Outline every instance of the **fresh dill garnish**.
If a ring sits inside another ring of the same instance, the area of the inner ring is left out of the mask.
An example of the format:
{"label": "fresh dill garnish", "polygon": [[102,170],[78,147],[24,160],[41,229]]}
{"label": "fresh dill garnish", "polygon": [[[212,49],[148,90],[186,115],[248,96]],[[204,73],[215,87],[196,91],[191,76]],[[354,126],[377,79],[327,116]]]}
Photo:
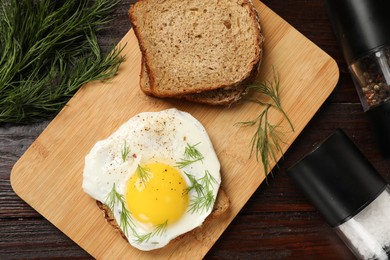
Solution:
{"label": "fresh dill garnish", "polygon": [[203,187],[194,176],[185,172],[184,172],[189,179],[191,184],[191,186],[187,187],[185,191],[186,194],[192,190],[196,190],[195,191],[199,196],[199,194],[203,194]]}
{"label": "fresh dill garnish", "polygon": [[191,145],[187,143],[187,145],[185,148],[184,154],[184,158],[181,158],[179,162],[176,162],[178,167],[181,168],[183,168],[191,164],[204,159],[203,155],[194,147],[201,143],[194,144],[196,145]]}
{"label": "fresh dill garnish", "polygon": [[107,55],[103,55],[98,44],[97,32],[107,27],[108,22],[112,20],[112,13],[119,0],[89,0],[83,1],[65,0],[61,1],[47,0],[10,0],[8,1],[0,1],[0,123],[9,122],[19,122],[52,116],[60,110],[82,85],[95,80],[105,80],[115,75],[124,58],[120,54],[123,48],[116,48]]}
{"label": "fresh dill garnish", "polygon": [[126,141],[125,139],[121,152],[123,162],[125,162],[127,159],[130,152],[130,146],[128,146]]}
{"label": "fresh dill garnish", "polygon": [[165,233],[168,225],[168,220],[160,224],[155,226],[154,230],[145,234],[140,235],[135,228],[135,223],[131,216],[131,212],[127,209],[125,200],[123,195],[119,193],[116,189],[115,182],[112,188],[105,201],[105,203],[110,209],[113,213],[118,203],[120,206],[120,212],[119,225],[126,236],[128,236],[129,229],[132,232],[136,243],[142,243],[148,241],[151,237],[156,236],[160,236]]}
{"label": "fresh dill garnish", "polygon": [[207,190],[205,194],[195,196],[194,200],[192,200],[189,206],[189,212],[192,213],[200,211],[202,212],[204,211],[208,211],[213,205],[215,201],[215,197],[213,194],[212,190]]}
{"label": "fresh dill garnish", "polygon": [[134,241],[135,243],[139,244],[149,241],[150,237],[151,238],[153,234],[153,232],[148,232],[150,233],[143,234],[141,235],[137,233],[134,233],[135,238]]}
{"label": "fresh dill garnish", "polygon": [[112,189],[108,195],[106,199],[105,203],[113,213],[115,209],[115,205],[119,204],[121,206],[120,211],[120,218],[119,225],[123,231],[126,236],[128,235],[128,228],[130,228],[134,233],[134,223],[130,213],[126,206],[126,202],[125,201],[124,196],[117,191],[114,182]]}
{"label": "fresh dill garnish", "polygon": [[212,188],[214,182],[214,184],[217,184],[217,182],[213,176],[212,176],[208,170],[205,170],[205,175],[201,178],[199,180],[205,187],[207,191],[211,186]]}
{"label": "fresh dill garnish", "polygon": [[151,177],[151,173],[149,172],[147,168],[145,168],[138,164],[136,171],[136,173],[142,184],[144,185],[148,182]]}
{"label": "fresh dill garnish", "polygon": [[167,228],[168,222],[168,220],[167,220],[161,224],[157,225],[156,225],[155,229],[151,232],[146,233],[141,235],[137,233],[134,234],[136,238],[134,241],[139,244],[145,242],[149,241],[151,237],[156,236],[160,236],[164,233],[165,233]]}
{"label": "fresh dill garnish", "polygon": [[202,154],[198,151],[195,147],[201,143],[194,144],[196,145],[191,145],[187,143],[187,146],[185,148],[184,155],[186,158],[190,158],[195,159],[203,158]]}
{"label": "fresh dill garnish", "polygon": [[214,177],[210,174],[208,170],[206,170],[204,176],[198,179],[196,179],[192,174],[185,173],[190,180],[191,184],[186,191],[187,193],[193,190],[197,193],[196,194],[191,201],[189,207],[189,212],[191,213],[207,211],[212,207],[215,201],[215,197],[213,193],[213,184],[218,184]]}
{"label": "fresh dill garnish", "polygon": [[274,69],[274,77],[273,82],[265,81],[264,83],[256,82],[248,87],[262,96],[270,97],[271,101],[269,102],[264,102],[255,97],[246,100],[255,103],[264,108],[255,119],[237,123],[238,124],[246,126],[257,126],[256,130],[251,140],[251,145],[250,156],[255,152],[257,162],[261,159],[266,177],[271,167],[272,162],[277,163],[277,154],[283,154],[281,145],[282,139],[282,132],[277,129],[281,126],[279,125],[273,125],[269,120],[269,112],[271,109],[275,109],[280,112],[287,121],[292,131],[294,131],[293,125],[289,118],[283,109],[281,105],[279,94],[279,79]]}
{"label": "fresh dill garnish", "polygon": [[153,232],[153,236],[158,236],[156,235],[161,236],[164,232],[165,234],[168,224],[168,220],[166,220],[166,221],[158,225],[157,224]]}
{"label": "fresh dill garnish", "polygon": [[269,105],[275,108],[282,114],[289,124],[289,125],[293,132],[295,130],[291,121],[283,109],[280,101],[279,92],[280,83],[279,78],[277,74],[273,68],[273,82],[268,81],[264,81],[264,83],[256,82],[255,83],[250,85],[249,88],[263,95],[265,95],[271,98],[272,102],[273,103],[266,103],[262,102],[257,99],[255,99],[249,100],[264,106],[264,105],[268,106]]}

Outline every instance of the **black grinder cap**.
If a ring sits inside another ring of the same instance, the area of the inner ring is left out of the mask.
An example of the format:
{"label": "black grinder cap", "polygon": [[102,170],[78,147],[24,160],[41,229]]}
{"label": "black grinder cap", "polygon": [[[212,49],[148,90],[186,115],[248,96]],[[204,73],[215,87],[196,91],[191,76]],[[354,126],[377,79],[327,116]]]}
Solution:
{"label": "black grinder cap", "polygon": [[387,44],[390,44],[390,17],[389,13],[390,9],[390,0],[326,0],[326,4],[329,16],[336,36],[340,42],[346,61],[350,64],[370,51]]}
{"label": "black grinder cap", "polygon": [[[327,11],[333,26],[333,30],[341,45],[345,59],[350,66],[353,63],[371,52],[378,51],[380,47],[390,46],[390,0],[326,0]],[[367,110],[367,116],[373,129],[383,156],[386,158],[390,157],[390,102],[386,101],[378,106]]]}
{"label": "black grinder cap", "polygon": [[287,171],[290,175],[332,227],[338,226],[353,217],[363,209],[370,203],[385,189],[387,185],[385,181],[341,129],[337,131],[329,137],[318,147],[299,162]]}

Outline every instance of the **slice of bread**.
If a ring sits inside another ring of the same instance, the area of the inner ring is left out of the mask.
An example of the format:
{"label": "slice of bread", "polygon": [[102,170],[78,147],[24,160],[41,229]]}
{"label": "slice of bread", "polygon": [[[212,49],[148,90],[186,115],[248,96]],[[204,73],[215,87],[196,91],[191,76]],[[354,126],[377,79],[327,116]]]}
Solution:
{"label": "slice of bread", "polygon": [[[230,205],[229,197],[227,195],[223,189],[222,186],[219,190],[214,206],[213,210],[210,215],[209,215],[201,226],[194,230],[189,232],[189,233],[182,234],[179,238],[192,233],[197,232],[197,233],[201,232],[202,227],[207,226],[208,223],[214,219],[220,218],[220,217],[226,213]],[[123,238],[127,241],[127,239],[125,235],[120,228],[113,215],[112,212],[109,207],[99,201],[96,201],[96,202],[98,206],[103,212],[106,220],[121,236]]]}
{"label": "slice of bread", "polygon": [[[245,91],[243,83],[257,72],[262,56],[262,38],[256,10],[249,0],[222,0],[218,1],[192,0],[141,0],[134,5],[129,10],[130,19],[139,43],[145,67],[141,73],[141,87],[147,85],[143,90],[149,94],[160,97],[182,97],[201,102],[211,97],[211,104],[220,99],[224,104],[224,98],[235,100]],[[227,89],[227,93],[214,93],[209,94],[205,92],[218,89]],[[200,96],[186,96],[202,92]],[[142,86],[142,82],[148,82]]]}
{"label": "slice of bread", "polygon": [[[201,92],[202,93],[187,94],[180,96],[176,96],[173,98],[185,99],[193,102],[211,105],[230,105],[240,100],[247,92],[247,85],[254,80],[255,76],[257,75],[257,71],[253,71],[252,76],[248,78],[243,82],[235,87],[212,90]],[[154,96],[154,95],[150,88],[149,78],[143,58],[141,64],[140,83],[140,87],[143,92],[148,95]]]}

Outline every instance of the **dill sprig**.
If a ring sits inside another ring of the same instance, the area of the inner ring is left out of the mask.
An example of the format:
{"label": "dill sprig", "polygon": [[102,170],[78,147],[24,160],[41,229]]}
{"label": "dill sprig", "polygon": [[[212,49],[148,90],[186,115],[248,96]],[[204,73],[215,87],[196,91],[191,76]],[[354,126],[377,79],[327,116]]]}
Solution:
{"label": "dill sprig", "polygon": [[116,48],[104,57],[100,50],[96,34],[100,30],[113,18],[111,14],[119,0],[92,0],[80,1],[66,0],[62,1],[46,0],[10,0],[0,2],[0,123],[7,122],[19,122],[52,116],[61,109],[79,88],[86,83],[95,80],[105,80],[115,75],[123,59],[120,55],[123,48]]}
{"label": "dill sprig", "polygon": [[191,201],[189,207],[189,212],[191,213],[207,211],[213,206],[216,198],[213,193],[213,184],[218,184],[214,177],[210,174],[208,170],[206,170],[204,176],[198,179],[196,179],[192,174],[185,173],[189,179],[192,184],[187,188],[186,192],[191,192],[189,191],[194,190],[196,194]]}
{"label": "dill sprig", "polygon": [[123,162],[125,162],[127,159],[130,153],[130,146],[128,146],[126,141],[125,139],[121,152]]}
{"label": "dill sprig", "polygon": [[130,211],[127,209],[125,200],[123,195],[117,191],[114,183],[112,188],[110,192],[107,196],[105,203],[110,209],[113,213],[118,203],[120,206],[120,215],[119,224],[122,230],[127,237],[130,230],[135,238],[134,242],[138,243],[147,242],[151,237],[156,236],[160,236],[166,232],[168,224],[168,220],[158,225],[156,225],[153,231],[141,235],[136,231],[135,226],[134,220],[132,219]]}
{"label": "dill sprig", "polygon": [[158,225],[157,224],[153,232],[153,236],[158,236],[156,235],[160,236],[164,233],[166,232],[168,224],[168,220],[166,220],[166,221]]}
{"label": "dill sprig", "polygon": [[161,224],[155,226],[154,230],[151,232],[146,233],[141,235],[137,233],[134,233],[135,237],[136,237],[135,242],[139,244],[145,242],[149,241],[151,237],[156,236],[160,236],[165,233],[167,228],[168,222],[168,220],[167,220]]}
{"label": "dill sprig", "polygon": [[151,174],[147,168],[145,168],[138,164],[136,171],[136,173],[138,177],[143,185],[147,185],[146,184],[149,180],[151,178]]}
{"label": "dill sprig", "polygon": [[191,145],[187,143],[187,145],[185,148],[184,154],[184,158],[181,158],[179,162],[176,162],[178,167],[181,169],[191,164],[204,159],[203,155],[195,148],[195,147],[200,144],[198,143],[194,145]]}
{"label": "dill sprig", "polygon": [[146,233],[141,235],[137,233],[134,233],[135,238],[134,241],[135,243],[139,244],[149,241],[152,236],[153,232],[148,232],[150,233]]}
{"label": "dill sprig", "polygon": [[264,81],[264,83],[256,82],[253,84],[249,85],[249,89],[261,94],[265,95],[271,98],[272,102],[273,103],[266,103],[262,102],[258,99],[250,99],[248,100],[259,104],[260,105],[271,106],[277,109],[284,117],[288,122],[293,132],[295,130],[291,121],[283,109],[280,100],[279,93],[279,89],[280,85],[279,78],[277,74],[273,68],[273,82],[268,81]]}
{"label": "dill sprig", "polygon": [[115,208],[115,207],[118,203],[121,207],[120,212],[120,218],[119,225],[127,237],[129,229],[127,228],[130,228],[134,233],[134,223],[130,213],[126,206],[124,196],[117,191],[114,182],[112,189],[108,195],[106,199],[105,204],[109,207],[112,212],[114,212]]}
{"label": "dill sprig", "polygon": [[202,183],[205,187],[206,190],[210,189],[211,187],[212,189],[213,184],[217,184],[217,182],[213,176],[212,176],[208,170],[205,170],[205,175],[201,178],[199,179],[200,183]]}
{"label": "dill sprig", "polygon": [[192,175],[185,172],[184,172],[189,179],[191,184],[191,186],[187,187],[185,191],[186,194],[192,190],[196,190],[195,191],[199,196],[199,194],[203,194],[204,187],[198,181],[195,176]]}
{"label": "dill sprig", "polygon": [[207,190],[205,194],[195,196],[194,200],[192,201],[191,202],[189,208],[189,212],[192,213],[200,211],[203,212],[203,211],[207,211],[213,206],[215,201],[215,197],[213,194],[212,190]]}
{"label": "dill sprig", "polygon": [[269,112],[271,109],[275,109],[280,112],[287,121],[292,131],[294,131],[293,124],[283,109],[280,101],[279,92],[279,87],[280,85],[278,77],[274,69],[274,75],[273,82],[267,81],[263,83],[257,81],[248,88],[259,94],[270,98],[271,102],[265,102],[255,97],[246,100],[255,103],[264,108],[255,119],[237,123],[238,124],[246,126],[256,126],[256,130],[251,140],[251,145],[250,156],[255,152],[256,158],[257,161],[261,160],[266,178],[273,162],[277,163],[277,154],[283,154],[281,145],[282,141],[282,132],[277,129],[281,126],[272,124],[269,120]]}

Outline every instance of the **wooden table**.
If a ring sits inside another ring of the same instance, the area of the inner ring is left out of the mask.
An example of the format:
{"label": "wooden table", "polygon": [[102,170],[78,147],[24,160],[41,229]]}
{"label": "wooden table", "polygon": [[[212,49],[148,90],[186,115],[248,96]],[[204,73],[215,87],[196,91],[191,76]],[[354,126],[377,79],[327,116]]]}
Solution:
{"label": "wooden table", "polygon": [[[286,174],[286,170],[311,150],[316,143],[320,142],[338,128],[342,128],[384,177],[390,182],[389,161],[382,158],[375,140],[373,133],[363,112],[338,44],[334,38],[322,0],[266,0],[262,1],[337,61],[340,71],[340,79],[338,85],[333,93],[287,152],[279,164],[280,168],[274,170],[274,175],[261,185],[235,219],[208,253],[205,259],[353,259],[354,257],[301,192],[294,184],[291,178]],[[16,125],[12,124],[0,125],[0,259],[59,258],[67,258],[90,259],[90,255],[62,233],[19,198],[12,190],[9,179],[10,172],[14,164],[50,121],[45,121],[27,125]],[[127,18],[127,9],[131,1],[122,0],[119,5],[115,14],[114,29],[103,32],[101,38],[102,47],[106,50],[117,43],[130,28]]]}

